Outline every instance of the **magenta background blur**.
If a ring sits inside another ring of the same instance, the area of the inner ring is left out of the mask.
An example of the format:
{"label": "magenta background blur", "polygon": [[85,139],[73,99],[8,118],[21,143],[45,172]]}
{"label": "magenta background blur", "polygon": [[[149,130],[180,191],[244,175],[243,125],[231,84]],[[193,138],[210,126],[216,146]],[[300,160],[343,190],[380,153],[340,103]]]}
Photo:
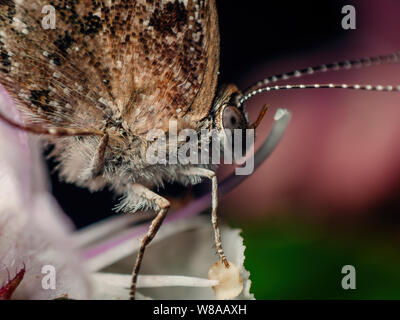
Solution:
{"label": "magenta background blur", "polygon": [[[303,91],[281,91],[257,96],[247,103],[252,119],[256,117],[257,111],[266,103],[272,107],[257,133],[258,144],[265,137],[271,125],[271,119],[276,107],[288,108],[294,116],[285,136],[275,152],[261,168],[223,201],[224,211],[232,211],[240,215],[246,212],[246,220],[251,215],[263,215],[293,208],[325,214],[359,215],[400,191],[400,93],[378,93],[322,89]],[[317,48],[292,52],[265,62],[243,76],[241,83],[243,88],[267,76],[325,63],[387,53],[400,50],[400,2],[395,0],[377,1],[353,1],[357,11],[357,29],[346,31],[346,35],[322,44]],[[389,65],[314,75],[289,81],[289,83],[333,83],[400,85],[400,65]]]}

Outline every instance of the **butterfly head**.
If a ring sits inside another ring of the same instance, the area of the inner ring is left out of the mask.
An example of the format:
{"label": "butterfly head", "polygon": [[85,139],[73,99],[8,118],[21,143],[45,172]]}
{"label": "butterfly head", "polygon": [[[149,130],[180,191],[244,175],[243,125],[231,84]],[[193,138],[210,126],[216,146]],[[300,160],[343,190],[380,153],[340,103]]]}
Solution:
{"label": "butterfly head", "polygon": [[224,150],[229,149],[236,149],[234,144],[238,141],[233,138],[234,135],[240,134],[242,146],[241,149],[243,153],[250,147],[246,145],[246,137],[247,131],[251,126],[249,123],[247,113],[243,105],[240,101],[242,94],[236,86],[232,84],[221,86],[216,96],[212,108],[213,124],[214,128],[218,130],[221,143]]}
{"label": "butterfly head", "polygon": [[243,106],[238,103],[242,95],[238,88],[234,85],[230,84],[222,87],[219,91],[214,101],[213,108],[214,120],[214,124],[217,130],[221,132],[228,129],[230,130],[241,129],[247,129],[249,125],[247,114]]}

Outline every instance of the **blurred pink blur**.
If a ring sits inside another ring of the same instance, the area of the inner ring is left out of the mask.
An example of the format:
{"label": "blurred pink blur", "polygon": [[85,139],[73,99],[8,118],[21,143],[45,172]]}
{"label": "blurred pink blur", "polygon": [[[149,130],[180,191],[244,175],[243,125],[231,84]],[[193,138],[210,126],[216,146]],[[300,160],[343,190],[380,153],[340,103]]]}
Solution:
{"label": "blurred pink blur", "polygon": [[[284,91],[260,95],[250,100],[247,104],[251,119],[255,118],[259,109],[266,103],[271,106],[264,122],[259,128],[257,138],[258,143],[265,138],[271,126],[272,117],[277,107],[288,108],[292,113],[292,120],[282,141],[272,156],[251,177],[224,199],[221,207],[227,213],[235,211],[246,219],[253,214],[266,214],[271,210],[295,209],[316,209],[327,214],[341,212],[347,215],[356,215],[377,204],[390,194],[400,189],[400,94],[320,89],[322,90]],[[298,53],[294,52],[275,61],[268,61],[244,78],[241,84],[242,88],[268,76],[320,64],[388,53],[400,50],[400,1],[393,0],[379,1],[356,1],[357,17],[357,29],[349,31],[352,35],[333,46],[320,47],[314,51]],[[289,83],[332,83],[400,85],[400,65],[389,65],[315,75],[289,81]]]}

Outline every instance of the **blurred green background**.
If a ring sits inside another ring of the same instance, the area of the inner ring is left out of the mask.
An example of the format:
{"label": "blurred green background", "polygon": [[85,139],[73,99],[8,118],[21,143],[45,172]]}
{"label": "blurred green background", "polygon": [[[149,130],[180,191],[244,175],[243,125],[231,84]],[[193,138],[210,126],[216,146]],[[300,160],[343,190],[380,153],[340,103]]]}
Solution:
{"label": "blurred green background", "polygon": [[[398,236],[386,230],[373,231],[368,228],[361,228],[345,226],[332,229],[326,226],[298,221],[281,219],[277,220],[251,223],[245,225],[233,222],[230,224],[243,230],[244,242],[246,246],[246,267],[251,273],[252,291],[257,299],[400,299],[400,256],[398,242]],[[353,265],[356,270],[356,289],[344,290],[341,285],[342,280],[345,274],[340,273],[344,265]]]}

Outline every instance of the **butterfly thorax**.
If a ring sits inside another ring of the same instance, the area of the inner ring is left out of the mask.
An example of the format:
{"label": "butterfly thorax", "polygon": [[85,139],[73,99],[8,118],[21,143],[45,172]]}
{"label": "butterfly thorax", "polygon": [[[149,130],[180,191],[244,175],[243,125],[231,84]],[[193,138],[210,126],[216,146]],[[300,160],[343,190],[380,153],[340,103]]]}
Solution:
{"label": "butterfly thorax", "polygon": [[[51,155],[59,162],[58,168],[62,179],[68,182],[96,191],[108,186],[121,194],[130,184],[139,183],[149,187],[162,186],[167,182],[178,182],[184,184],[195,184],[200,182],[200,178],[182,175],[181,171],[194,166],[206,168],[215,170],[216,166],[211,159],[206,163],[200,159],[198,164],[180,162],[179,155],[173,162],[170,153],[170,149],[178,151],[184,144],[193,146],[192,150],[196,149],[200,158],[201,148],[205,146],[209,147],[211,142],[220,144],[220,141],[215,141],[217,129],[213,127],[214,119],[210,116],[200,121],[197,128],[178,128],[178,135],[184,130],[190,130],[197,133],[199,139],[193,142],[183,141],[178,141],[177,137],[169,137],[170,132],[157,129],[156,133],[165,132],[164,136],[158,135],[156,139],[152,138],[150,131],[148,136],[138,136],[120,127],[107,128],[110,137],[104,157],[104,167],[98,176],[92,177],[92,162],[98,149],[100,137],[69,137],[45,140],[54,145]],[[165,157],[156,159],[148,159],[159,151],[165,145]],[[211,132],[203,137],[200,133]]]}

